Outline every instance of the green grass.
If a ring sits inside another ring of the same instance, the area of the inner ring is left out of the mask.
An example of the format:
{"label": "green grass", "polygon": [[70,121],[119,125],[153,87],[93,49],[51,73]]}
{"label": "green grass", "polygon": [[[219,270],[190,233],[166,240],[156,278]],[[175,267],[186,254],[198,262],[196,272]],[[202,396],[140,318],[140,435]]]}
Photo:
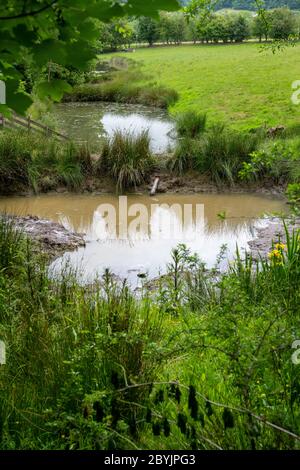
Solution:
{"label": "green grass", "polygon": [[[178,143],[173,155],[168,159],[167,166],[170,170],[180,174],[187,170],[193,169],[198,171],[199,173],[207,175],[210,179],[219,185],[223,183],[230,185],[234,184],[238,180],[239,172],[250,160],[250,156],[258,147],[264,136],[262,131],[258,131],[251,133],[232,130],[225,127],[224,125],[219,124],[213,126],[194,139],[188,138],[181,139]],[[270,168],[268,168],[268,175],[270,172]]]}
{"label": "green grass", "polygon": [[[141,64],[143,74],[152,76],[157,84],[173,89],[179,94],[179,101],[169,108],[172,114],[192,109],[201,113],[207,113],[208,125],[217,121],[224,121],[236,128],[242,129],[255,128],[264,125],[270,126],[279,124],[288,125],[300,124],[300,106],[293,105],[291,101],[292,87],[292,82],[300,79],[300,66],[298,58],[300,50],[300,45],[288,48],[273,55],[270,51],[261,52],[258,44],[242,44],[240,45],[225,45],[162,47],[138,49],[132,55],[137,63]],[[105,55],[99,57],[108,58],[113,55]]]}
{"label": "green grass", "polygon": [[179,99],[177,93],[173,90],[165,86],[150,82],[142,84],[141,82],[145,77],[138,68],[134,67],[130,70],[126,70],[115,72],[103,77],[100,81],[93,83],[85,83],[74,87],[72,93],[64,96],[64,101],[73,101],[80,102],[97,101],[120,102],[135,104],[140,104],[162,108],[167,108]]}
{"label": "green grass", "polygon": [[177,135],[181,137],[187,137],[194,138],[198,136],[205,131],[206,123],[206,114],[199,114],[192,110],[191,110],[177,115],[175,121]]}
{"label": "green grass", "polygon": [[150,139],[147,131],[143,131],[137,135],[129,133],[123,133],[117,130],[112,137],[106,141],[103,147],[101,157],[99,161],[99,171],[106,173],[112,177],[116,183],[116,189],[121,192],[125,189],[138,186],[147,181],[150,173],[154,166],[154,160],[150,150]]}
{"label": "green grass", "polygon": [[14,131],[6,130],[0,132],[0,177],[1,191],[6,193],[17,191],[24,189],[29,189],[35,192],[51,190],[61,185],[63,185],[73,190],[80,189],[85,177],[92,173],[92,164],[90,152],[87,146],[76,146],[71,142],[60,142],[54,139],[23,131]]}

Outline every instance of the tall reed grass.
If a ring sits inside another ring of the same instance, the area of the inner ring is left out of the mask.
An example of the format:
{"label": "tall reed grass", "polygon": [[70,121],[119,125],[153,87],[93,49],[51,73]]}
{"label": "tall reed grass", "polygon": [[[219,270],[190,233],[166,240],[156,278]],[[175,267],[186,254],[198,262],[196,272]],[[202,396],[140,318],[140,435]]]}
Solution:
{"label": "tall reed grass", "polygon": [[181,137],[187,137],[193,139],[200,136],[204,132],[206,128],[206,124],[207,118],[206,114],[200,114],[195,111],[191,110],[192,111],[187,111],[183,113],[178,114],[175,118],[175,122],[177,134]]}
{"label": "tall reed grass", "polygon": [[179,141],[174,153],[168,163],[168,167],[172,170],[181,173],[186,170],[193,169],[205,174],[216,183],[220,184],[224,183],[229,184],[233,184],[239,180],[239,172],[242,168],[245,162],[249,162],[252,154],[257,148],[262,139],[262,135],[260,132],[254,133],[246,133],[236,132],[227,128],[222,124],[218,124],[213,126],[195,138],[187,137]]}
{"label": "tall reed grass", "polygon": [[99,163],[99,170],[110,175],[115,180],[117,191],[122,191],[131,187],[136,187],[147,181],[151,171],[154,166],[154,160],[150,150],[150,140],[148,131],[143,131],[137,135],[129,132],[125,133],[117,130],[112,137],[106,141],[103,147],[101,157]]}

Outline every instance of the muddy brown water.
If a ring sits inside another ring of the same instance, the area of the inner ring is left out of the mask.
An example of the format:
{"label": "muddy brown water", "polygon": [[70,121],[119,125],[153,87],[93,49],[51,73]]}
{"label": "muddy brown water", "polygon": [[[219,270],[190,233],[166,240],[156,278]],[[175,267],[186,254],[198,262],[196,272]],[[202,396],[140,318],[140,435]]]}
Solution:
{"label": "muddy brown water", "polygon": [[247,248],[247,242],[255,237],[256,227],[261,227],[266,223],[262,218],[264,214],[287,212],[287,206],[283,200],[275,197],[250,194],[236,194],[160,195],[151,198],[146,195],[132,195],[121,199],[113,195],[87,195],[65,194],[61,195],[43,195],[32,197],[12,197],[0,199],[0,211],[20,215],[34,215],[61,223],[64,227],[84,234],[87,244],[73,253],[66,253],[51,265],[51,272],[58,276],[66,263],[79,270],[82,281],[89,282],[101,274],[107,266],[117,275],[128,279],[134,286],[138,281],[137,274],[146,273],[152,278],[165,272],[166,265],[170,260],[170,251],[179,243],[184,243],[194,252],[198,254],[208,267],[213,266],[222,245],[226,244],[228,249],[224,263],[233,258],[237,246],[241,249]]}

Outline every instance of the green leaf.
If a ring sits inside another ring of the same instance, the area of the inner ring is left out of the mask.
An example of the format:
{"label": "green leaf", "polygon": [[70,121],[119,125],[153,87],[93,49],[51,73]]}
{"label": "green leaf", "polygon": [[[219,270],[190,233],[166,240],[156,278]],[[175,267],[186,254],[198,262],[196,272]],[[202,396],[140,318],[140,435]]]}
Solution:
{"label": "green leaf", "polygon": [[37,86],[37,93],[39,97],[39,98],[43,99],[44,98],[49,97],[54,101],[60,101],[65,93],[71,92],[72,88],[66,81],[56,79],[58,80],[53,80],[49,82],[45,81],[41,83]]}
{"label": "green leaf", "polygon": [[24,116],[26,111],[32,103],[32,100],[28,94],[21,92],[17,91],[17,92],[13,91],[8,85],[8,82],[6,82],[6,98],[7,106],[15,111],[19,114]]}
{"label": "green leaf", "polygon": [[88,43],[84,41],[77,41],[76,43],[70,44],[66,47],[66,65],[72,66],[81,69],[86,69],[88,65],[89,61],[90,61],[96,57],[96,54]]}
{"label": "green leaf", "polygon": [[1,114],[5,117],[10,118],[12,114],[12,113],[8,106],[4,104],[0,104],[0,114]]}
{"label": "green leaf", "polygon": [[117,4],[110,4],[112,3],[101,1],[103,2],[98,2],[88,6],[86,10],[88,15],[88,16],[99,19],[100,21],[104,22],[108,22],[115,17],[119,17],[124,16],[125,12],[124,8],[121,5]]}
{"label": "green leaf", "polygon": [[180,9],[180,3],[176,0],[129,0],[127,4],[124,7],[125,11],[130,15],[135,16],[133,15],[152,16],[157,17],[159,11],[163,10],[170,11],[176,11]]}
{"label": "green leaf", "polygon": [[66,44],[62,41],[51,39],[47,39],[35,47],[33,52],[34,60],[36,61],[37,65],[42,66],[47,64],[51,62],[62,65],[66,65]]}
{"label": "green leaf", "polygon": [[99,28],[95,25],[95,20],[88,19],[78,25],[78,31],[79,29],[81,39],[84,39],[90,41],[97,39],[99,36]]}

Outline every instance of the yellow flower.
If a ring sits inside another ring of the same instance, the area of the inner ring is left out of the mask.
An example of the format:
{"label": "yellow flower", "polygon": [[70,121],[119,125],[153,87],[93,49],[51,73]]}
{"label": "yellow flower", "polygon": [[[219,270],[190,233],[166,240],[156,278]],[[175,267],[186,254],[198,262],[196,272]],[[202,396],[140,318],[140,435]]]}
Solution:
{"label": "yellow flower", "polygon": [[282,243],[277,243],[275,246],[276,249],[279,250],[284,250],[286,249],[286,245]]}
{"label": "yellow flower", "polygon": [[277,249],[274,249],[269,253],[268,254],[269,259],[272,259],[276,261],[281,261],[283,257],[282,252]]}

